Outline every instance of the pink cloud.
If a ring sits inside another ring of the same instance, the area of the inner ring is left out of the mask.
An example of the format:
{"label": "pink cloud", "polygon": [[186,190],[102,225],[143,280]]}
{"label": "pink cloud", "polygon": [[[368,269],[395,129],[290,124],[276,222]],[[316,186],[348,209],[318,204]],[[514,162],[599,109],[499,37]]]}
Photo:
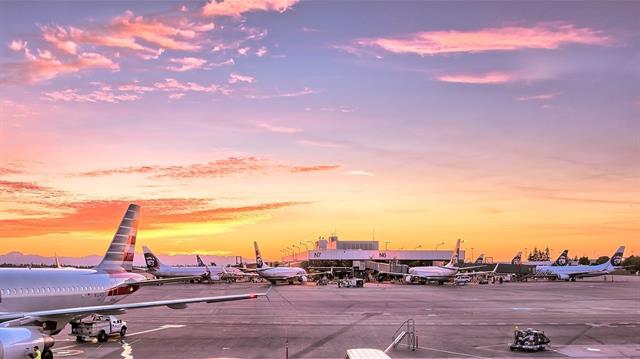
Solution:
{"label": "pink cloud", "polygon": [[557,93],[550,93],[535,95],[527,96],[523,96],[518,98],[519,101],[541,101],[550,100],[556,97],[556,96],[560,94],[556,92]]}
{"label": "pink cloud", "polygon": [[285,133],[290,134],[303,132],[303,130],[299,128],[286,127],[282,126],[276,126],[266,123],[256,123],[255,125],[257,128],[271,132],[280,133]]}
{"label": "pink cloud", "polygon": [[329,148],[340,148],[344,147],[344,145],[336,142],[323,141],[311,140],[300,140],[296,142],[301,145],[314,147]]}
{"label": "pink cloud", "polygon": [[542,23],[531,27],[513,26],[466,31],[438,31],[413,33],[397,37],[387,37],[364,39],[356,41],[357,45],[378,47],[390,52],[400,54],[416,54],[421,56],[454,53],[472,53],[492,51],[505,51],[525,49],[555,49],[567,44],[606,45],[611,43],[612,39],[598,31],[587,28],[580,28],[571,24],[561,23]]}
{"label": "pink cloud", "polygon": [[40,28],[43,34],[43,38],[48,42],[58,49],[64,52],[71,54],[77,54],[78,50],[78,45],[74,42],[70,40],[70,36],[68,30],[60,26],[41,26]]}
{"label": "pink cloud", "polygon": [[514,76],[506,73],[498,72],[489,72],[491,73],[479,74],[458,74],[442,75],[436,78],[442,82],[454,83],[473,84],[501,84],[509,82],[515,80]]}
{"label": "pink cloud", "polygon": [[176,100],[182,99],[182,98],[187,95],[184,93],[171,93],[173,94],[169,94],[168,97],[169,99]]}
{"label": "pink cloud", "polygon": [[24,61],[17,63],[9,64],[3,67],[0,76],[0,83],[34,83],[54,78],[60,75],[76,73],[84,70],[93,69],[100,69],[119,70],[119,65],[100,53],[85,52],[62,59],[55,57],[50,51],[37,49],[37,54],[33,54],[28,47],[24,47]]}
{"label": "pink cloud", "polygon": [[18,40],[14,40],[9,44],[9,48],[13,51],[19,52],[25,50],[27,46],[27,42],[26,41]]}
{"label": "pink cloud", "polygon": [[247,98],[254,99],[264,99],[281,98],[298,97],[307,95],[317,93],[317,91],[313,89],[305,86],[302,90],[290,92],[278,93],[273,94],[253,95],[248,95]]}
{"label": "pink cloud", "polygon": [[258,49],[255,54],[259,57],[262,57],[266,55],[268,51],[266,47],[263,46]]}
{"label": "pink cloud", "polygon": [[172,71],[181,72],[202,68],[207,62],[206,59],[191,57],[186,57],[182,58],[173,58],[169,60],[169,61],[178,65],[179,66],[170,66],[166,68]]}
{"label": "pink cloud", "polygon": [[117,94],[111,91],[102,91],[104,90],[93,91],[86,93],[81,93],[77,90],[73,89],[67,89],[59,91],[44,92],[45,99],[56,101],[70,102],[93,103],[101,102],[114,103],[134,101],[140,99],[139,95],[131,94]]}
{"label": "pink cloud", "polygon": [[202,12],[205,16],[225,16],[235,18],[241,17],[244,13],[260,11],[269,11],[284,12],[298,2],[300,0],[228,0],[224,1],[210,1],[203,7]]}
{"label": "pink cloud", "polygon": [[183,92],[188,91],[199,92],[203,92],[208,93],[217,91],[219,88],[217,85],[213,84],[206,86],[191,82],[182,83],[175,79],[171,78],[167,78],[162,82],[157,82],[153,85],[156,89],[164,91],[172,91]]}
{"label": "pink cloud", "polygon": [[235,73],[231,73],[228,80],[228,83],[233,84],[241,82],[250,83],[252,83],[256,80],[251,76],[246,75],[242,75]]}

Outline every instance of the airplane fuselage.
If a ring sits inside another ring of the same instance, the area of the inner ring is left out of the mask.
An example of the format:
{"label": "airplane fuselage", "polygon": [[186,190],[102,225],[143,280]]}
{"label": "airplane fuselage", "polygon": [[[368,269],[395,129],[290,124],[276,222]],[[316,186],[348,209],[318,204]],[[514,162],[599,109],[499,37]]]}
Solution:
{"label": "airplane fuselage", "polygon": [[[198,276],[205,278],[209,276],[209,272],[207,271],[207,267],[186,267],[168,266],[164,266],[157,269],[149,269],[150,273],[158,277],[168,278],[175,277]],[[211,276],[219,275],[223,271],[218,267],[208,267],[211,274]]]}
{"label": "airplane fuselage", "polygon": [[257,273],[262,277],[266,279],[271,281],[284,280],[289,280],[294,279],[301,278],[307,275],[307,273],[304,269],[295,267],[269,267],[267,268],[261,268],[257,269]]}
{"label": "airplane fuselage", "polygon": [[413,267],[409,269],[408,274],[414,277],[418,277],[422,279],[429,280],[448,280],[453,278],[458,272],[458,268],[451,268],[443,266],[425,266],[421,267]]}
{"label": "airplane fuselage", "polygon": [[73,307],[93,306],[111,304],[119,301],[137,290],[137,286],[119,286],[126,282],[136,282],[144,280],[144,276],[124,271],[115,271],[111,272],[89,269],[77,269],[63,268],[43,269],[1,268],[0,273],[0,313],[39,311]]}
{"label": "airplane fuselage", "polygon": [[573,278],[594,277],[608,274],[615,269],[609,262],[594,266],[588,265],[564,266],[536,266],[536,275],[554,276],[559,279],[563,279],[565,280]]}

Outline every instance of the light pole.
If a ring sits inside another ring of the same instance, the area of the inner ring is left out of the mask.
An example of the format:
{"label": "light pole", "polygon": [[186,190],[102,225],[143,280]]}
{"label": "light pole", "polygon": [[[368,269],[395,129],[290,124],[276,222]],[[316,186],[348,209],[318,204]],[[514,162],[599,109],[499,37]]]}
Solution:
{"label": "light pole", "polygon": [[307,251],[309,250],[308,246],[306,242],[308,242],[308,240],[304,240],[306,241],[301,241],[300,244],[304,245]]}
{"label": "light pole", "polygon": [[474,247],[471,247],[472,254],[471,252],[472,255],[471,260],[473,260],[475,258],[474,253]]}
{"label": "light pole", "polygon": [[444,245],[444,242],[440,242],[442,243],[438,243],[435,248],[436,252],[437,251],[439,246]]}
{"label": "light pole", "polygon": [[385,243],[385,251],[389,250],[388,249],[388,244],[392,242],[390,240],[386,240]]}
{"label": "light pole", "polygon": [[[296,245],[297,244],[292,244],[292,247],[297,248],[298,248],[298,255],[300,252],[300,246]],[[294,251],[294,260],[297,260],[297,255]]]}

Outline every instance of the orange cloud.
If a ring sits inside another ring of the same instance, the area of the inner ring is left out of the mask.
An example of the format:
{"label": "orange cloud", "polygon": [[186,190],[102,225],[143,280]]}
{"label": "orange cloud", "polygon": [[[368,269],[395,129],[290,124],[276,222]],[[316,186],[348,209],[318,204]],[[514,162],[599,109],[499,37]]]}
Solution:
{"label": "orange cloud", "polygon": [[[19,238],[60,233],[90,231],[112,231],[118,220],[117,215],[125,209],[129,202],[120,200],[91,200],[59,204],[51,204],[50,208],[57,211],[49,211],[47,215],[33,218],[0,219],[0,236],[5,237]],[[305,204],[307,202],[277,202],[235,207],[212,207],[210,200],[185,198],[144,199],[135,202],[142,206],[141,230],[147,229],[168,227],[174,224],[229,221],[249,216],[255,216],[262,212]]]}
{"label": "orange cloud", "polygon": [[509,74],[498,72],[489,72],[491,73],[479,74],[460,74],[442,75],[436,78],[442,82],[454,83],[473,84],[501,84],[509,82],[515,80],[514,76]]}
{"label": "orange cloud", "polygon": [[331,171],[336,169],[340,167],[339,165],[319,165],[317,166],[295,166],[290,168],[288,172],[297,173],[317,172],[322,171]]}
{"label": "orange cloud", "polygon": [[159,18],[146,18],[142,16],[137,16],[131,11],[127,11],[122,15],[114,18],[109,24],[96,26],[92,28],[83,29],[72,26],[65,27],[61,26],[40,26],[43,38],[61,51],[71,54],[76,54],[79,47],[85,45],[111,47],[127,49],[144,53],[143,57],[148,59],[158,57],[165,49],[184,51],[195,51],[200,49],[198,37],[203,33],[214,29],[214,23],[197,24],[191,23],[184,18],[177,20],[171,20]]}
{"label": "orange cloud", "polygon": [[293,166],[287,165],[275,164],[268,160],[254,157],[230,157],[225,159],[200,164],[165,166],[152,165],[150,166],[124,167],[86,172],[78,174],[81,176],[90,177],[104,176],[122,174],[145,174],[150,175],[154,178],[173,178],[171,179],[206,177],[225,177],[237,174],[262,172],[285,171],[293,173],[299,173],[319,171],[329,171],[338,168],[338,165]]}
{"label": "orange cloud", "polygon": [[83,52],[76,56],[72,56],[62,60],[55,57],[50,51],[37,49],[37,54],[33,54],[26,45],[23,49],[24,53],[24,62],[9,64],[3,67],[0,73],[0,83],[33,83],[51,79],[62,74],[69,74],[78,72],[89,69],[103,69],[118,70],[119,66],[110,59],[103,55],[91,52]]}
{"label": "orange cloud", "polygon": [[[51,192],[52,188],[39,185],[32,182],[12,181],[0,180],[0,193],[18,193]],[[11,169],[0,169],[0,174],[14,174]]]}
{"label": "orange cloud", "polygon": [[235,18],[241,17],[244,13],[260,11],[276,11],[281,13],[284,12],[298,2],[300,0],[228,0],[224,1],[210,1],[203,7],[202,11],[203,15],[210,16],[225,16]]}
{"label": "orange cloud", "polygon": [[389,52],[400,54],[416,54],[422,56],[455,53],[472,53],[492,51],[510,51],[524,49],[556,49],[566,44],[605,45],[611,43],[611,38],[598,31],[587,28],[580,28],[571,24],[561,23],[542,23],[531,27],[513,26],[466,31],[438,31],[413,33],[397,37],[386,37],[357,40],[356,44],[362,46],[372,46],[381,48]]}

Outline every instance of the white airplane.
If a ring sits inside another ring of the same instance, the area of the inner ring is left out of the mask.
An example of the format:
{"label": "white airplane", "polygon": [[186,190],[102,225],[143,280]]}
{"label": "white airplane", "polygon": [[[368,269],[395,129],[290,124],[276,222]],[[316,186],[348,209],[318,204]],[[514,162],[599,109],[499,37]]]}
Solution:
{"label": "white airplane", "polygon": [[204,280],[219,280],[226,274],[224,267],[203,265],[205,264],[201,261],[203,266],[169,266],[162,263],[151,251],[147,246],[143,246],[143,252],[148,272],[159,278],[181,278],[201,281]]}
{"label": "white airplane", "polygon": [[130,204],[102,261],[93,269],[57,268],[38,269],[16,268],[0,268],[0,359],[24,359],[34,346],[38,346],[42,352],[42,359],[51,359],[53,355],[51,348],[56,342],[51,336],[57,334],[71,321],[77,321],[91,314],[108,314],[121,313],[129,309],[165,306],[174,309],[182,309],[192,303],[210,303],[250,299],[266,295],[267,293],[231,295],[119,304],[115,304],[135,292],[142,286],[159,283],[167,280],[147,280],[144,276],[126,271],[132,268],[140,206],[134,204]]}
{"label": "white airplane", "polygon": [[601,276],[607,274],[621,266],[625,246],[620,246],[608,262],[597,265],[578,265],[574,266],[558,265],[548,265],[536,266],[536,276],[555,277],[553,278],[569,281],[574,281],[578,278]]}
{"label": "white airplane", "polygon": [[286,281],[290,284],[293,284],[296,280],[302,283],[307,282],[309,275],[303,268],[295,267],[271,267],[265,264],[263,261],[257,242],[254,241],[254,245],[256,257],[256,271],[258,275],[266,279],[275,285],[279,281]]}
{"label": "white airplane", "polygon": [[[462,275],[459,270],[467,270],[475,268],[483,267],[485,266],[458,267],[459,249],[461,240],[459,238],[457,241],[450,260],[445,266],[429,266],[413,267],[409,268],[408,274],[403,275],[406,283],[413,283],[419,281],[423,282],[436,281],[440,284],[454,279],[458,275]],[[480,274],[480,272],[476,272],[475,274]]]}
{"label": "white airplane", "polygon": [[[229,279],[234,280],[240,278],[249,278],[258,277],[258,274],[254,273],[248,273],[244,272],[239,269],[229,265],[222,267],[223,272],[220,277],[222,279]],[[207,266],[198,254],[196,257],[198,267],[207,267]],[[212,265],[215,266],[215,263],[212,262]]]}

